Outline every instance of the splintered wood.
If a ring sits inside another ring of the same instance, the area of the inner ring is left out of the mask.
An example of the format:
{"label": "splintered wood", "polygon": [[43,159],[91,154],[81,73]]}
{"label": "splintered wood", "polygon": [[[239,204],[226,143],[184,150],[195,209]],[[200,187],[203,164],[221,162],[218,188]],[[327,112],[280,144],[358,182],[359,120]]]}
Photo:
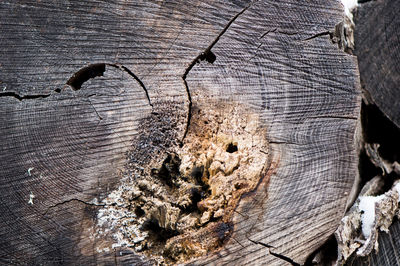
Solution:
{"label": "splintered wood", "polygon": [[[232,217],[242,195],[255,189],[268,164],[268,145],[265,128],[261,127],[258,115],[253,114],[243,106],[233,103],[213,103],[212,105],[192,106],[191,121],[188,133],[181,145],[172,145],[164,151],[157,152],[157,156],[146,164],[131,163],[130,174],[123,182],[120,187],[109,195],[103,202],[106,206],[98,213],[98,225],[102,232],[112,229],[115,242],[111,247],[124,246],[130,247],[162,263],[171,263],[187,261],[194,257],[203,255],[222,246],[233,232]],[[133,157],[141,151],[135,151],[129,156]],[[218,105],[218,109],[209,107]],[[168,121],[159,117],[159,121]],[[158,135],[152,131],[152,136]]]}
{"label": "splintered wood", "polygon": [[357,200],[350,210],[342,220],[338,229],[336,230],[335,235],[338,242],[339,254],[337,263],[342,264],[356,251],[357,256],[365,256],[369,254],[374,250],[378,250],[378,231],[382,231],[389,232],[389,228],[392,223],[395,216],[400,217],[399,202],[400,204],[400,182],[397,181],[390,190],[385,193],[380,195],[376,195],[379,190],[383,187],[383,177],[377,176],[367,183],[362,190]]}

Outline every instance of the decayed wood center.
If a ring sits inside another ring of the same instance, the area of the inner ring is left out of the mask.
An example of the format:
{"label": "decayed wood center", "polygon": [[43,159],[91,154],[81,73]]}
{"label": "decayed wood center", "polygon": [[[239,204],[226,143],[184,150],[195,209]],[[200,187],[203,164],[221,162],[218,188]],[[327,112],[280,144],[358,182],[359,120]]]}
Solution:
{"label": "decayed wood center", "polygon": [[[236,103],[214,102],[212,110],[197,105],[193,107],[191,121],[187,135],[181,145],[175,145],[152,160],[143,164],[131,162],[129,176],[125,178],[123,184],[103,201],[107,205],[99,211],[99,227],[114,229],[114,247],[120,245],[129,246],[161,262],[182,262],[197,256],[203,255],[222,246],[233,232],[232,216],[242,195],[254,189],[268,166],[268,145],[265,127],[261,126],[258,115],[250,112],[248,108]],[[145,120],[161,122],[157,126],[167,130],[171,129],[170,121],[153,115]],[[130,153],[130,158],[138,158],[137,151]]]}

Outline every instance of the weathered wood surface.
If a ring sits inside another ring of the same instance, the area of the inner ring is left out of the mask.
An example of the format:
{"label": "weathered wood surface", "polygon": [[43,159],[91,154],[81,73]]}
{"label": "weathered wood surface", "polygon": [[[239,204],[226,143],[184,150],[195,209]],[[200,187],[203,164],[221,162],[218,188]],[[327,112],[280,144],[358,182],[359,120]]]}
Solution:
{"label": "weathered wood surface", "polygon": [[[268,132],[270,167],[255,192],[242,200],[233,219],[235,232],[219,252],[197,259],[196,263],[283,265],[283,260],[269,254],[264,246],[255,244],[248,239],[274,245],[273,252],[289,257],[300,264],[334,232],[342,215],[356,172],[354,145],[354,131],[359,113],[359,86],[355,58],[339,50],[326,33],[343,19],[343,11],[339,1],[314,1],[301,4],[294,0],[285,2],[215,1],[168,2],[80,1],[1,1],[0,6],[0,61],[0,140],[1,144],[0,225],[1,229],[0,258],[3,263],[41,264],[52,263],[88,264],[103,263],[143,263],[147,260],[124,248],[98,253],[96,247],[113,243],[111,239],[92,239],[98,208],[94,199],[100,201],[118,186],[127,165],[127,152],[136,150],[145,157],[154,155],[132,142],[135,136],[143,136],[159,150],[171,144],[169,138],[181,139],[186,129],[191,97],[192,105],[206,109],[216,108],[215,102],[241,103],[259,116]],[[121,67],[105,65],[104,75],[85,82],[79,90],[65,84],[81,69],[97,63],[116,64]],[[148,134],[142,120],[153,113],[161,112],[175,125],[157,145],[154,138],[163,135],[162,129],[155,128]],[[211,48],[216,60],[212,62],[192,63]],[[27,202],[34,194],[33,205]]]}
{"label": "weathered wood surface", "polygon": [[[361,82],[367,101],[378,106],[380,111],[374,111],[375,116],[367,116],[366,120],[370,128],[366,142],[378,143],[379,151],[376,156],[381,162],[384,158],[385,168],[382,162],[381,166],[372,160],[376,166],[382,168],[382,172],[392,175],[386,177],[387,182],[399,177],[398,167],[400,142],[399,141],[400,113],[400,92],[399,88],[400,74],[399,59],[400,55],[399,34],[400,20],[398,16],[400,9],[400,2],[391,0],[372,1],[359,4],[355,13],[355,53],[358,58]],[[378,245],[378,252],[372,251],[367,257],[358,257],[354,256],[349,259],[347,265],[400,265],[400,221],[396,218],[389,229],[389,233],[379,232]],[[372,110],[376,107],[366,107]],[[386,119],[383,114],[391,120]]]}
{"label": "weathered wood surface", "polygon": [[399,44],[400,28],[400,20],[398,17],[400,10],[400,5],[398,1],[394,0],[380,0],[378,1],[370,1],[359,5],[355,17],[356,28],[355,31],[355,54],[358,58],[361,83],[370,100],[377,105],[390,120],[400,127],[400,91],[399,87],[400,79],[400,48]]}

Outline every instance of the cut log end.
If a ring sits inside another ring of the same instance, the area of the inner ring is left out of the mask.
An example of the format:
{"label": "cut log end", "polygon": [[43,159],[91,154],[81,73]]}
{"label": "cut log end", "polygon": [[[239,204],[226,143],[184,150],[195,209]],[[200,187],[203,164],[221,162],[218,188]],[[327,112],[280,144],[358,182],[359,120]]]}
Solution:
{"label": "cut log end", "polygon": [[79,6],[72,2],[27,0],[23,5],[18,2],[0,2],[0,15],[5,37],[0,39],[0,83],[5,91],[0,93],[1,151],[1,209],[0,225],[6,232],[0,244],[0,258],[22,264],[70,263],[75,264],[128,264],[190,262],[201,264],[280,265],[284,262],[303,264],[308,255],[330,236],[339,222],[356,172],[353,135],[359,111],[358,75],[355,58],[338,49],[336,42],[344,40],[343,27],[334,28],[343,20],[343,11],[339,1],[312,1],[305,4],[295,0],[273,3],[262,1],[192,1],[182,4],[175,1],[117,1],[89,2]]}

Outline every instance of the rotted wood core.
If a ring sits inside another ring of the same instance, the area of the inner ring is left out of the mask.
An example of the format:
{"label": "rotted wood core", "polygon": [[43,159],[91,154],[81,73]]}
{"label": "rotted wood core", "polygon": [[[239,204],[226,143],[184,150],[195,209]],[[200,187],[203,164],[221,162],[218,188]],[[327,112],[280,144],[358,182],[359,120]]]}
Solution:
{"label": "rotted wood core", "polygon": [[[105,207],[100,210],[98,217],[99,237],[109,228],[113,229],[114,246],[127,246],[156,260],[160,263],[174,263],[187,261],[195,257],[202,256],[223,246],[234,230],[232,220],[234,212],[243,194],[247,193],[255,189],[259,181],[263,177],[268,166],[268,144],[265,127],[261,126],[259,116],[240,104],[208,101],[207,103],[193,105],[191,123],[187,134],[182,144],[170,141],[175,134],[171,117],[173,112],[165,110],[145,119],[142,133],[133,147],[138,147],[130,155],[129,172],[120,187],[109,195],[104,201]],[[153,153],[152,157],[144,157],[149,148]],[[139,148],[148,149],[146,153]]]}

